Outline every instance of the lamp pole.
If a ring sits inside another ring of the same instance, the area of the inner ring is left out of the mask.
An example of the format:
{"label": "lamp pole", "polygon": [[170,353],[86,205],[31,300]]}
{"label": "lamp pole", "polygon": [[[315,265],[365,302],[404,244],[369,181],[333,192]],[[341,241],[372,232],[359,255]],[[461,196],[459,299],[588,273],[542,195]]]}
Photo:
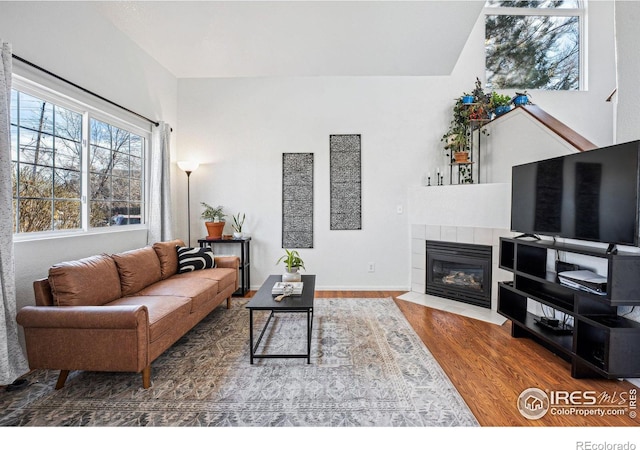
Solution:
{"label": "lamp pole", "polygon": [[191,247],[190,230],[190,176],[192,172],[192,170],[185,170],[185,172],[187,176],[187,204],[188,216],[187,214],[188,222],[188,246]]}
{"label": "lamp pole", "polygon": [[187,217],[188,225],[188,246],[191,247],[190,230],[190,177],[191,173],[197,169],[199,165],[199,162],[184,161],[180,161],[177,163],[179,168],[185,172],[187,176],[187,207],[188,213]]}

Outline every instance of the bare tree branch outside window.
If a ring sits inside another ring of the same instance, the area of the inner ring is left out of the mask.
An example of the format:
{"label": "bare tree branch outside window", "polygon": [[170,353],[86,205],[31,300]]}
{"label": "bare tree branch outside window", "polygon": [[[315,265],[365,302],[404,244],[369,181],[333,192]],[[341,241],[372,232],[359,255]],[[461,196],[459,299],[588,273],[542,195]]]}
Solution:
{"label": "bare tree branch outside window", "polygon": [[[13,207],[14,231],[20,233],[57,230],[69,230],[82,228],[83,205],[82,201],[83,153],[83,114],[13,89],[11,109],[11,146],[13,173]],[[144,138],[104,122],[92,118],[89,122],[89,222],[92,227],[119,225],[142,222],[143,198],[143,172]]]}
{"label": "bare tree branch outside window", "polygon": [[12,99],[12,147],[14,199],[13,205],[14,227],[15,232],[31,232],[53,230],[76,229],[81,227],[82,115],[27,94],[13,90]]}
{"label": "bare tree branch outside window", "polygon": [[[579,4],[575,1],[507,1],[491,0],[486,3],[488,13],[485,22],[485,37],[487,86],[493,89],[515,88],[524,89],[575,90],[580,89],[580,28],[579,15],[543,14],[551,9],[578,8]],[[490,14],[491,7],[500,8],[534,8],[540,11],[540,15],[497,14]]]}
{"label": "bare tree branch outside window", "polygon": [[142,152],[143,138],[127,131],[106,123],[92,119],[90,125],[91,132],[90,159],[91,227],[98,227],[141,223],[142,203]]}

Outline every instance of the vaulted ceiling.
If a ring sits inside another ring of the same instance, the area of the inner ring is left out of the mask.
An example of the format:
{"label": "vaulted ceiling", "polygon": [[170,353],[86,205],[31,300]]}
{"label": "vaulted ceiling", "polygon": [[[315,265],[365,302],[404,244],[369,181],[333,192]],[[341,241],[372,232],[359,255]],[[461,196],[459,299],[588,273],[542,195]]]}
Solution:
{"label": "vaulted ceiling", "polygon": [[178,78],[280,76],[426,76],[450,74],[483,7],[484,0],[450,1],[446,0],[408,1],[110,1],[93,3],[99,12]]}

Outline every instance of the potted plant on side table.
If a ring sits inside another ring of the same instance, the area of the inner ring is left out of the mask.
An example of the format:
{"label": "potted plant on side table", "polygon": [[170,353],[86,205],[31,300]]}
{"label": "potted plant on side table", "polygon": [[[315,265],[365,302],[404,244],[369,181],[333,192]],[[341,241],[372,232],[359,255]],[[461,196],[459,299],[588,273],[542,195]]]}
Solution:
{"label": "potted plant on side table", "polygon": [[243,213],[241,218],[240,213],[237,213],[237,215],[232,216],[233,221],[232,226],[234,230],[234,231],[233,235],[234,239],[241,239],[243,236],[242,229],[246,216],[247,215]]}
{"label": "potted plant on side table", "polygon": [[223,207],[221,206],[214,207],[204,202],[200,202],[204,209],[201,216],[205,221],[205,225],[208,233],[207,239],[221,239],[225,223],[223,219],[226,216],[223,211]]}
{"label": "potted plant on side table", "polygon": [[297,282],[301,281],[301,275],[299,272],[299,268],[305,269],[303,260],[301,258],[297,250],[291,250],[285,249],[286,253],[279,258],[276,263],[284,262],[285,266],[285,272],[282,277],[282,282]]}

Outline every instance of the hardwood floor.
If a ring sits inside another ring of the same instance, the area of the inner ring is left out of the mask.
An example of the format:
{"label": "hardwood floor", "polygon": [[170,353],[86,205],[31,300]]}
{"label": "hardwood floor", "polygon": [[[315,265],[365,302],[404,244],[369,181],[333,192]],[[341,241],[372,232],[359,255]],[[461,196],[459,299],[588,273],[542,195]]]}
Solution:
{"label": "hardwood floor", "polygon": [[639,426],[640,420],[629,418],[629,412],[616,416],[578,415],[574,413],[563,415],[547,413],[542,419],[530,420],[522,416],[517,409],[517,400],[522,391],[528,388],[536,387],[545,391],[595,391],[596,395],[607,394],[613,396],[626,395],[637,387],[626,381],[598,379],[575,379],[570,376],[570,364],[529,339],[515,339],[510,336],[510,321],[500,326],[419,305],[395,298],[405,292],[385,291],[316,291],[316,298],[367,298],[392,297],[413,328],[434,356],[464,399],[482,426],[501,427],[524,426],[562,427]]}

